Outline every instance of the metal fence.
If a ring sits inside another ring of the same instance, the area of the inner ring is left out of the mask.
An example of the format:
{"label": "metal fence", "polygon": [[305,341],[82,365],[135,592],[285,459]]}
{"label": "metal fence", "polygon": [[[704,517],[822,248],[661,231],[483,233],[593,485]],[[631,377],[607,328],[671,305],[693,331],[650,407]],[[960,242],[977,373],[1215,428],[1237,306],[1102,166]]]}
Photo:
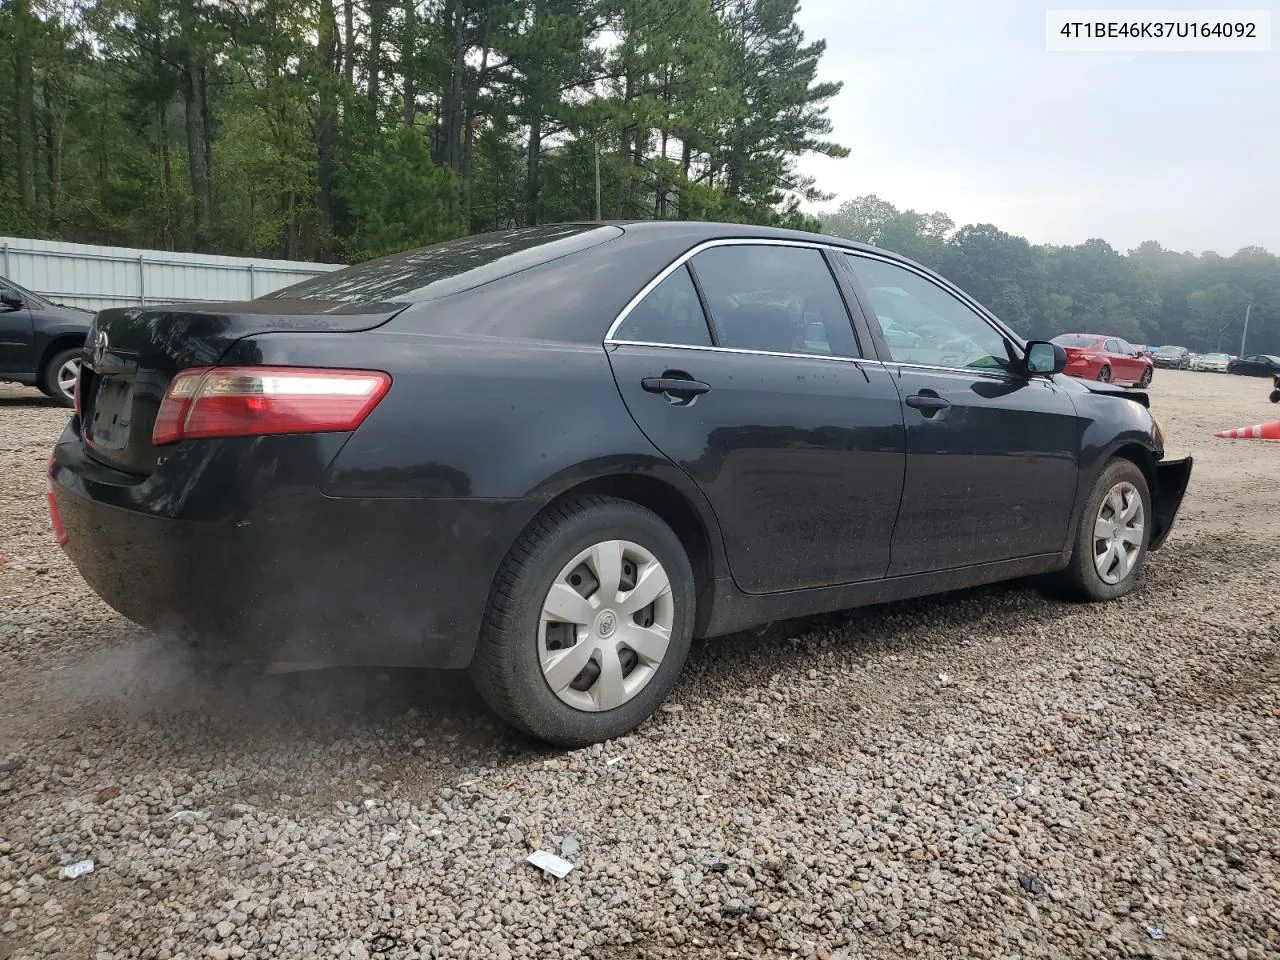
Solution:
{"label": "metal fence", "polygon": [[0,276],[56,302],[95,310],[107,307],[191,301],[223,301],[251,299],[312,276],[340,268],[335,264],[244,258],[0,237]]}

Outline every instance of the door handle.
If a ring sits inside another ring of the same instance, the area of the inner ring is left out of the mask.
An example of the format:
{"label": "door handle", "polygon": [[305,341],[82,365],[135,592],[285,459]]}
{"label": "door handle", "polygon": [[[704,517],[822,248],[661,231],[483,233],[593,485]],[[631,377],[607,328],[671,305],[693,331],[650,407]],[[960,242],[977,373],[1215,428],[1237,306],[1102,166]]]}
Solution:
{"label": "door handle", "polygon": [[667,394],[685,397],[692,397],[708,393],[711,388],[709,384],[691,379],[670,377],[653,377],[642,379],[641,386],[647,392],[659,394]]}
{"label": "door handle", "polygon": [[909,396],[904,400],[908,406],[921,410],[925,416],[929,416],[938,411],[951,406],[948,400],[935,395],[922,393]]}

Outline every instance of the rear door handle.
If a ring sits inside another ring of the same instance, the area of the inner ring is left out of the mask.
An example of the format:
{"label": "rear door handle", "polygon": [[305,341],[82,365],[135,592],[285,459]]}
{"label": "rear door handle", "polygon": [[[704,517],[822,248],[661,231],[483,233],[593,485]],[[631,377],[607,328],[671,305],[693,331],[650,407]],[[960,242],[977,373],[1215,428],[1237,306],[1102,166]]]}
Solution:
{"label": "rear door handle", "polygon": [[642,378],[641,385],[646,392],[661,394],[668,394],[685,397],[692,397],[708,393],[711,388],[709,384],[691,379],[667,377]]}
{"label": "rear door handle", "polygon": [[917,394],[906,397],[905,403],[909,406],[920,410],[927,415],[950,406],[949,401],[937,396],[925,394]]}

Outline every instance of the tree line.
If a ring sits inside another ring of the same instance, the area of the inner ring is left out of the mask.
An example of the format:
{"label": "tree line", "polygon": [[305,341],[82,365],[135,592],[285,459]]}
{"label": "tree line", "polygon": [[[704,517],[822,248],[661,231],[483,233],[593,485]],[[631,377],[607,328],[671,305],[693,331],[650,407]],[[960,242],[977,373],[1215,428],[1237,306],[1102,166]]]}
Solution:
{"label": "tree line", "polygon": [[795,159],[808,151],[840,156],[846,151],[830,140],[826,104],[841,86],[815,80],[824,42],[807,42],[794,20],[799,0],[8,0],[0,9],[0,43],[9,68],[0,72],[0,216],[13,232],[68,240],[320,260],[356,260],[472,232],[578,218],[693,218],[817,227],[798,207],[822,196],[796,169]]}
{"label": "tree line", "polygon": [[1025,336],[1044,338],[1067,332],[1105,333],[1137,344],[1186,346],[1196,351],[1238,353],[1248,314],[1247,353],[1280,354],[1280,259],[1260,247],[1245,247],[1227,258],[1211,252],[1199,254],[1172,251],[1151,240],[1123,254],[1099,238],[1076,245],[1037,245],[985,223],[958,227],[946,214],[902,210],[872,194],[847,201],[822,218],[824,232],[894,250],[946,276]]}
{"label": "tree line", "polygon": [[842,157],[825,110],[841,85],[816,80],[825,42],[806,40],[796,23],[798,0],[5,0],[0,10],[0,219],[5,233],[70,241],[350,263],[474,232],[582,218],[710,219],[820,229],[901,252],[949,276],[1025,335],[1046,336],[1070,330],[1104,331],[1142,343],[1180,343],[1202,350],[1237,350],[1246,310],[1250,317],[1249,351],[1280,353],[1280,268],[1274,255],[1254,247],[1227,257],[1174,252],[1150,241],[1123,255],[1099,239],[1075,246],[1037,246],[985,223],[958,227],[944,214],[903,211],[873,196],[859,197],[818,220],[801,209],[831,199],[796,168],[807,152]]}

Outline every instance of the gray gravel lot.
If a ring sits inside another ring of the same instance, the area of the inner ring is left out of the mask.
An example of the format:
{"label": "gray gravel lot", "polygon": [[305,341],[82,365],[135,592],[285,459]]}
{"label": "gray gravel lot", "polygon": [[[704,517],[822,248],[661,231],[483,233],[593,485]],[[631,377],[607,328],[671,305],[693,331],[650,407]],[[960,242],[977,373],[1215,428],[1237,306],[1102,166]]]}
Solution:
{"label": "gray gravel lot", "polygon": [[[0,387],[0,806],[0,959],[38,957],[733,957],[1280,957],[1280,649],[1277,645],[1280,444],[1214,440],[1212,430],[1275,418],[1262,380],[1159,370],[1152,396],[1175,449],[1199,458],[1180,525],[1136,594],[1108,606],[1063,605],[1022,584],[861,611],[697,646],[671,703],[633,736],[567,755],[537,747],[495,723],[457,677],[419,672],[340,671],[272,677],[201,671],[161,640],[142,634],[95,598],[54,544],[45,513],[43,467],[67,414],[27,391]],[[566,836],[582,845],[573,873],[554,881],[523,862],[533,849],[557,850]],[[59,879],[59,868],[90,857],[97,868],[79,879]]]}

